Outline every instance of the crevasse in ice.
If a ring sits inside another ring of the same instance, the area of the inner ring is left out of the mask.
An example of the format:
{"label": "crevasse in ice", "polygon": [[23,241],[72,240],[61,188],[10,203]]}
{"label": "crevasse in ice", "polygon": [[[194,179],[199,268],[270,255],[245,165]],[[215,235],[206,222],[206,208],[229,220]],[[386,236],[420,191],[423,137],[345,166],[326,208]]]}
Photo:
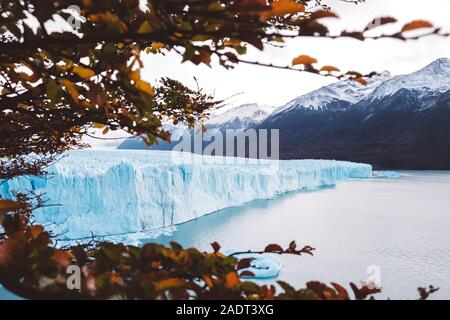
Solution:
{"label": "crevasse in ice", "polygon": [[28,177],[20,177],[4,182],[0,185],[0,195],[10,197],[13,191],[34,191],[38,193],[45,193],[45,198],[49,199],[51,204],[58,204],[40,209],[35,212],[35,220],[40,223],[55,225],[57,230],[63,234],[63,239],[75,239],[92,236],[115,235],[167,227],[182,223],[230,206],[236,206],[257,199],[270,199],[287,192],[303,189],[312,189],[336,184],[338,181],[350,178],[367,178],[372,176],[372,169],[370,165],[328,160],[302,160],[278,161],[202,156],[185,153],[154,151],[133,151],[129,150],[91,151],[72,151],[49,168],[49,174],[46,178]]}

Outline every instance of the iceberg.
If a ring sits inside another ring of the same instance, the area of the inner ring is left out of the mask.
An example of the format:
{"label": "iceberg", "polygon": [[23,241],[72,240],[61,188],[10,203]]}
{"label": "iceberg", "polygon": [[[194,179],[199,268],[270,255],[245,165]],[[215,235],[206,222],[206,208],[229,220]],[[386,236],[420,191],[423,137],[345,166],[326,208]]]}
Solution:
{"label": "iceberg", "polygon": [[377,178],[393,179],[398,178],[405,177],[405,174],[399,172],[393,171],[380,171],[375,173],[374,177]]}
{"label": "iceberg", "polygon": [[[278,277],[284,265],[278,254],[270,253],[266,253],[262,254],[258,253],[242,253],[245,251],[234,249],[225,249],[221,252],[228,257],[233,255],[240,260],[243,259],[253,259],[251,262],[249,267],[239,270],[240,277],[244,279],[260,279],[258,280],[272,279]],[[249,271],[254,275],[241,275],[245,271]]]}
{"label": "iceberg", "polygon": [[351,178],[372,178],[372,169],[371,165],[329,160],[266,160],[204,156],[177,152],[138,150],[82,150],[69,152],[48,169],[49,175],[43,178],[27,176],[14,178],[0,184],[0,194],[4,197],[11,197],[14,191],[25,192],[33,191],[44,196],[53,205],[36,210],[34,218],[36,222],[51,226],[61,240],[74,240],[97,236],[117,236],[172,227],[176,225],[231,206],[238,206],[256,199],[271,199],[288,192],[304,189],[312,189],[334,185],[340,181]]}

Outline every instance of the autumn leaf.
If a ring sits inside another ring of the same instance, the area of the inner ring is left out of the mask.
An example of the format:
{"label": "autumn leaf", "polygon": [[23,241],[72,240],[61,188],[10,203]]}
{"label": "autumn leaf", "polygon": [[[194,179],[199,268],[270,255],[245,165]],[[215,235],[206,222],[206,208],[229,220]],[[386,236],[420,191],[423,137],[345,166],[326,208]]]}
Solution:
{"label": "autumn leaf", "polygon": [[320,70],[320,71],[327,72],[340,72],[340,71],[337,67],[326,65],[327,66],[323,66]]}
{"label": "autumn leaf", "polygon": [[92,70],[88,68],[76,66],[74,66],[72,70],[75,73],[79,76],[84,79],[88,79],[94,76],[95,74],[96,73]]}
{"label": "autumn leaf", "polygon": [[105,126],[105,124],[99,123],[97,122],[93,122],[93,126],[98,129],[103,129]]}
{"label": "autumn leaf", "polygon": [[241,277],[254,277],[255,275],[254,273],[248,270],[246,270],[242,271],[239,275]]}
{"label": "autumn leaf", "polygon": [[185,285],[185,281],[183,279],[179,278],[168,278],[155,283],[155,288],[157,292],[164,292],[164,291],[177,288],[182,287]]}
{"label": "autumn leaf", "polygon": [[135,85],[138,90],[147,94],[150,96],[151,96],[154,94],[154,90],[152,86],[147,82],[139,79],[139,80],[136,81]]}
{"label": "autumn leaf", "polygon": [[353,78],[360,78],[364,76],[360,73],[355,71],[349,71],[345,74]]}
{"label": "autumn leaf", "polygon": [[413,21],[408,23],[404,25],[401,31],[402,33],[405,32],[417,29],[426,28],[432,28],[433,26],[434,25],[425,20],[415,20]]}
{"label": "autumn leaf", "polygon": [[77,90],[75,86],[71,81],[66,79],[61,79],[63,80],[60,80],[62,84],[66,89],[75,103],[78,103],[79,101],[79,95]]}
{"label": "autumn leaf", "polygon": [[58,265],[64,268],[66,268],[70,265],[70,261],[68,253],[62,250],[55,250],[51,259],[54,262]]}
{"label": "autumn leaf", "polygon": [[0,200],[0,213],[5,212],[11,211],[18,210],[22,207],[22,204],[20,202],[8,199],[4,199],[6,200]]}
{"label": "autumn leaf", "polygon": [[205,275],[203,278],[203,279],[207,285],[211,288],[215,287],[214,286],[214,284],[211,277],[209,275]]}
{"label": "autumn leaf", "polygon": [[87,253],[84,250],[81,246],[73,246],[69,252],[68,253],[70,257],[75,258],[75,259],[78,265],[82,265],[87,261],[88,257]]}
{"label": "autumn leaf", "polygon": [[297,245],[295,241],[291,241],[290,245],[289,243],[289,249],[288,247],[287,252],[292,253],[296,253],[296,249]]}
{"label": "autumn leaf", "polygon": [[432,286],[427,287],[429,288],[425,288],[419,287],[418,290],[420,295],[420,299],[418,300],[424,300],[428,299],[429,295],[434,293],[438,291],[439,291],[440,288],[436,288]]}
{"label": "autumn leaf", "polygon": [[41,225],[34,225],[30,227],[30,231],[33,237],[37,237],[38,236],[42,233],[44,232],[44,227]]}
{"label": "autumn leaf", "polygon": [[282,247],[277,244],[270,244],[267,246],[266,247],[264,251],[267,252],[283,252],[283,251]]}
{"label": "autumn leaf", "polygon": [[165,48],[165,45],[163,43],[159,42],[153,42],[151,48],[152,46],[152,49],[156,50]]}
{"label": "autumn leaf", "polygon": [[26,258],[25,256],[23,243],[18,240],[11,238],[0,242],[0,270],[4,273],[9,274],[13,274],[19,271],[19,267],[22,266]]}
{"label": "autumn leaf", "polygon": [[266,286],[262,286],[261,288],[261,292],[260,294],[263,299],[267,300],[271,300],[273,299],[276,292],[276,289],[274,285],[269,286],[271,287]]}
{"label": "autumn leaf", "polygon": [[308,254],[312,256],[313,256],[313,251],[316,249],[310,246],[305,246],[300,250],[299,254],[304,253]]}
{"label": "autumn leaf", "polygon": [[229,289],[236,287],[240,282],[239,276],[238,276],[236,272],[230,272],[226,275],[225,280],[225,286]]}
{"label": "autumn leaf", "polygon": [[306,64],[310,65],[311,64],[317,63],[317,59],[314,58],[307,55],[301,55],[293,59],[292,64],[293,65]]}
{"label": "autumn leaf", "polygon": [[239,260],[237,267],[238,270],[250,267],[251,266],[251,262],[255,259],[253,258],[247,258]]}
{"label": "autumn leaf", "polygon": [[88,19],[92,22],[100,23],[104,25],[107,29],[114,32],[121,33],[126,32],[128,29],[127,25],[121,20],[119,16],[116,15],[110,11],[104,11],[106,12],[101,12],[97,14],[93,14],[89,15]]}
{"label": "autumn leaf", "polygon": [[144,21],[140,26],[138,30],[138,33],[147,33],[151,31],[152,29],[150,23],[148,21]]}
{"label": "autumn leaf", "polygon": [[211,54],[209,52],[202,50],[200,50],[200,58],[201,62],[202,62],[207,65],[211,67]]}
{"label": "autumn leaf", "polygon": [[337,298],[340,300],[348,300],[349,298],[347,290],[340,285],[336,283],[332,282],[331,284],[337,292],[338,296]]}
{"label": "autumn leaf", "polygon": [[212,244],[211,242],[212,249],[213,247],[214,253],[215,253],[219,252],[221,247],[217,242],[213,242]]}
{"label": "autumn leaf", "polygon": [[128,73],[128,78],[131,80],[135,81],[135,82],[139,80],[140,80],[140,70],[135,70]]}
{"label": "autumn leaf", "polygon": [[359,83],[364,86],[368,85],[367,84],[367,81],[361,77],[357,77],[359,78],[356,78],[353,80]]}
{"label": "autumn leaf", "polygon": [[275,0],[272,4],[271,10],[265,11],[261,13],[262,18],[263,17],[276,16],[283,16],[289,14],[294,14],[305,11],[305,6],[292,0]]}
{"label": "autumn leaf", "polygon": [[310,15],[310,19],[312,20],[316,20],[318,19],[330,17],[334,18],[338,18],[338,16],[336,14],[329,10],[317,10]]}
{"label": "autumn leaf", "polygon": [[369,296],[380,292],[382,291],[378,288],[372,288],[372,289],[366,286],[361,287],[363,288],[358,288],[354,283],[350,283],[350,286],[353,292],[354,292],[355,298],[357,300],[363,300],[367,298]]}
{"label": "autumn leaf", "polygon": [[58,94],[60,88],[58,84],[54,79],[50,79],[47,84],[46,89],[46,94],[53,104],[57,102]]}

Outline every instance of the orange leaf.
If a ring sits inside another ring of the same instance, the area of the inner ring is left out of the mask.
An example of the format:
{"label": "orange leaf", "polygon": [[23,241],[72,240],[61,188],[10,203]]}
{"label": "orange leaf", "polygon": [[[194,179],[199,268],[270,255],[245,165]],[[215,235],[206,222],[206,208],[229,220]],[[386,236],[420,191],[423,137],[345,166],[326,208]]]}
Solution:
{"label": "orange leaf", "polygon": [[22,204],[20,202],[11,200],[10,199],[6,199],[4,200],[0,200],[0,212],[6,212],[10,211],[19,210],[22,206]]}
{"label": "orange leaf", "polygon": [[63,266],[61,267],[67,268],[70,264],[69,254],[67,252],[60,250],[56,249],[58,250],[55,250],[51,259],[54,262],[58,265]]}
{"label": "orange leaf", "polygon": [[66,79],[62,79],[61,82],[68,92],[76,104],[77,102],[78,104],[79,99],[78,97],[79,95],[77,90],[75,86],[71,81]]}
{"label": "orange leaf", "polygon": [[271,10],[262,12],[261,16],[265,17],[274,16],[283,16],[289,14],[294,14],[305,11],[305,6],[292,0],[275,0],[272,5]]}
{"label": "orange leaf", "polygon": [[0,269],[6,274],[13,274],[19,270],[18,266],[23,266],[24,261],[26,261],[26,257],[24,249],[25,249],[23,243],[16,239],[9,238],[0,242]]}
{"label": "orange leaf", "polygon": [[33,237],[37,237],[38,236],[45,231],[44,230],[44,229],[42,225],[33,225],[32,227],[31,225],[30,231]]}
{"label": "orange leaf", "polygon": [[367,85],[367,81],[364,79],[360,77],[353,79],[362,85],[366,86]]}
{"label": "orange leaf", "polygon": [[177,278],[168,278],[155,283],[155,287],[156,291],[161,292],[163,292],[170,289],[173,289],[181,287],[185,285],[185,281],[183,279]]}
{"label": "orange leaf", "polygon": [[404,32],[422,28],[432,28],[433,26],[431,23],[425,20],[415,20],[413,21],[408,23],[404,25],[401,31],[402,32]]}
{"label": "orange leaf", "polygon": [[98,129],[101,129],[105,127],[105,124],[100,123],[96,122],[93,122],[93,126]]}
{"label": "orange leaf", "polygon": [[301,55],[293,59],[292,63],[293,65],[306,64],[312,64],[317,63],[317,59],[314,58],[307,55]]}
{"label": "orange leaf", "polygon": [[319,10],[314,12],[313,12],[310,17],[311,20],[315,20],[323,18],[331,17],[336,18],[338,18],[338,16],[334,13],[332,11],[326,10]]}
{"label": "orange leaf", "polygon": [[211,288],[213,288],[214,285],[212,279],[209,275],[205,275],[203,278],[206,284]]}
{"label": "orange leaf", "polygon": [[264,251],[267,252],[283,252],[283,251],[282,247],[276,244],[269,244],[265,249]]}
{"label": "orange leaf", "polygon": [[136,70],[134,71],[130,71],[132,72],[128,73],[128,78],[131,80],[138,81],[140,78],[140,70]]}
{"label": "orange leaf", "polygon": [[236,286],[240,283],[240,281],[239,277],[236,272],[230,272],[226,275],[225,282],[226,287],[230,289]]}
{"label": "orange leaf", "polygon": [[331,285],[334,287],[338,294],[338,299],[343,300],[348,300],[349,298],[347,290],[340,285],[336,283],[331,282]]}
{"label": "orange leaf", "polygon": [[152,46],[152,49],[156,50],[165,48],[165,44],[158,42],[153,42],[151,48]]}
{"label": "orange leaf", "polygon": [[243,269],[247,268],[251,266],[251,262],[254,261],[254,258],[245,258],[238,261],[237,269]]}
{"label": "orange leaf", "polygon": [[88,79],[94,76],[95,74],[95,73],[92,69],[76,66],[73,67],[73,72],[77,74],[79,76],[84,79]]}
{"label": "orange leaf", "polygon": [[121,276],[116,273],[112,273],[110,276],[110,283],[113,284],[119,283],[122,279]]}
{"label": "orange leaf", "polygon": [[138,33],[148,33],[152,31],[152,28],[149,22],[148,21],[144,21],[140,26],[138,30]]}
{"label": "orange leaf", "polygon": [[329,72],[339,72],[341,71],[337,68],[336,67],[327,65],[328,66],[323,66],[320,70],[320,71]]}
{"label": "orange leaf", "polygon": [[240,277],[253,277],[256,275],[252,272],[247,270],[245,270],[240,273]]}
{"label": "orange leaf", "polygon": [[137,80],[135,85],[138,90],[147,94],[151,96],[154,94],[154,90],[152,86],[147,82],[143,80]]}

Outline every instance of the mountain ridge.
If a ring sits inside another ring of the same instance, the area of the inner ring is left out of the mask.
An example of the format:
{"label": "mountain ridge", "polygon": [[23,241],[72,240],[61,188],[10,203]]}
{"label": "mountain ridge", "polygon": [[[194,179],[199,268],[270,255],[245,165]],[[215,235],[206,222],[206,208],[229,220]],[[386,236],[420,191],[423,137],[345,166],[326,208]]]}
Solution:
{"label": "mountain ridge", "polygon": [[[334,159],[370,163],[376,168],[403,169],[450,169],[450,59],[442,58],[415,72],[406,75],[394,76],[386,72],[368,80],[368,85],[364,86],[353,80],[340,81],[303,95],[278,108],[268,107],[251,104],[239,106],[210,119],[210,129],[280,129],[280,159]],[[171,144],[164,143],[151,149],[162,150],[170,150],[178,141]],[[133,138],[139,144],[130,149],[146,149],[146,145]],[[126,140],[119,149],[129,148]]]}
{"label": "mountain ridge", "polygon": [[268,118],[256,126],[257,129],[280,129],[280,158],[287,159],[310,158],[314,159],[329,158],[370,163],[376,168],[403,169],[450,169],[450,59],[438,59],[424,68],[408,75],[393,77],[383,82],[363,99],[352,104],[345,100],[334,101],[325,108],[313,110],[307,108],[287,109]]}

